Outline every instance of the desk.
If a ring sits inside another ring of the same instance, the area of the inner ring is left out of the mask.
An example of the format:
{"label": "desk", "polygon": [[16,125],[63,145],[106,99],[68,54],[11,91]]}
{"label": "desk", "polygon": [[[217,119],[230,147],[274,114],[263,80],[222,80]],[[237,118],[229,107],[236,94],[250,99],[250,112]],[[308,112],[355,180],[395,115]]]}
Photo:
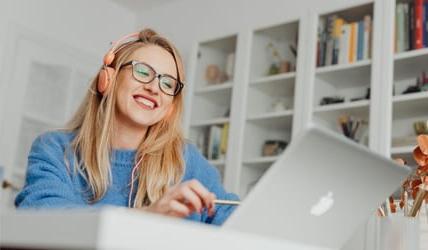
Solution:
{"label": "desk", "polygon": [[284,240],[272,239],[255,235],[238,232],[230,229],[197,223],[180,219],[170,218],[138,211],[134,211],[124,208],[107,208],[98,211],[70,210],[65,212],[57,210],[29,211],[17,211],[6,213],[0,216],[1,237],[0,242],[0,247],[6,247],[25,249],[119,249],[184,249],[188,250],[251,249],[282,249],[305,250],[327,250],[324,248],[314,247]]}

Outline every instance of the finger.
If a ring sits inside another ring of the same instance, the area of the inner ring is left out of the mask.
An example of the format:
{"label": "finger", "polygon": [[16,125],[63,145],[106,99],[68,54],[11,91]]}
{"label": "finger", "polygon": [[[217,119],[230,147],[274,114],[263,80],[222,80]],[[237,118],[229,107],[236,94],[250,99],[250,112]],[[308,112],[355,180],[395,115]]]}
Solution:
{"label": "finger", "polygon": [[213,216],[215,213],[215,209],[214,200],[216,199],[216,195],[213,193],[209,194],[212,196],[212,201],[213,199],[212,206],[209,208],[208,213],[209,217]]}
{"label": "finger", "polygon": [[169,208],[167,214],[172,216],[179,217],[186,217],[191,214],[189,213],[191,212],[189,208],[185,205],[181,203],[176,200],[170,200],[169,205],[168,203]]}
{"label": "finger", "polygon": [[211,195],[213,194],[207,190],[199,181],[195,180],[191,180],[188,185],[189,185],[191,189],[199,195],[204,202],[206,208],[211,209],[213,206],[214,208],[214,202],[215,196]]}
{"label": "finger", "polygon": [[184,185],[177,189],[177,197],[179,197],[179,200],[183,201],[186,205],[190,205],[192,209],[192,210],[196,211],[200,213],[202,212],[203,204],[202,205],[203,202],[198,194],[193,191],[188,185]]}

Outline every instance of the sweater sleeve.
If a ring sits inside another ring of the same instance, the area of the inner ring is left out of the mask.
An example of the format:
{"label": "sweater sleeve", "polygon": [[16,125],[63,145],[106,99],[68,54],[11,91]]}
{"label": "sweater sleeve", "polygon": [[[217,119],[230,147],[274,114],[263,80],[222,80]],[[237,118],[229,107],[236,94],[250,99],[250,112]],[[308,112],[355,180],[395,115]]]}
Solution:
{"label": "sweater sleeve", "polygon": [[71,177],[66,167],[64,159],[64,146],[61,145],[61,139],[56,134],[51,132],[42,135],[36,138],[32,145],[28,158],[28,162],[25,185],[22,190],[17,196],[15,200],[15,206],[18,208],[78,208],[89,207],[82,198],[77,195],[74,189]]}
{"label": "sweater sleeve", "polygon": [[[219,173],[215,167],[211,166],[209,162],[205,159],[195,146],[189,144],[187,145],[189,153],[191,168],[192,168],[193,176],[192,177],[197,179],[211,192],[216,194],[217,199],[232,200],[239,200],[239,197],[235,194],[227,192],[222,185]],[[216,205],[215,213],[212,217],[208,217],[205,211],[202,216],[202,221],[209,224],[222,225],[231,214],[235,210],[236,206],[226,205]]]}

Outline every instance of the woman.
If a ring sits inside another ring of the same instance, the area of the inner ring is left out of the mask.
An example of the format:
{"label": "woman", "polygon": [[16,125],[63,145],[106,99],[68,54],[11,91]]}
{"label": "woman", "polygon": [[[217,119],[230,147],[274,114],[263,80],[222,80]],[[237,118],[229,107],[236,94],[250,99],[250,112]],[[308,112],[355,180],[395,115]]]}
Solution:
{"label": "woman", "polygon": [[20,208],[56,208],[113,205],[126,206],[151,212],[219,225],[223,223],[235,208],[224,205],[214,205],[214,198],[237,200],[237,195],[225,192],[220,182],[218,171],[209,164],[194,146],[184,142],[180,125],[183,107],[183,96],[182,92],[184,76],[183,63],[176,49],[172,44],[152,30],[146,29],[141,32],[129,35],[115,43],[105,57],[103,67],[92,82],[89,90],[82,104],[65,130],[45,133],[35,140],[29,153],[26,184],[15,200],[15,205]]}

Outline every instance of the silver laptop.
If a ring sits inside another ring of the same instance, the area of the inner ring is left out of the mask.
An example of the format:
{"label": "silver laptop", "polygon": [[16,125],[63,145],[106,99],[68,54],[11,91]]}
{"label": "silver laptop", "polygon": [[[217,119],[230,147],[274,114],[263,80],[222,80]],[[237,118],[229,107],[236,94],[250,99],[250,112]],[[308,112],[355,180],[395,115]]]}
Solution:
{"label": "silver laptop", "polygon": [[401,166],[391,160],[371,152],[366,148],[330,131],[312,126],[294,140],[283,154],[269,169],[238,208],[225,223],[224,227],[246,232],[276,237],[328,248],[339,249],[349,240],[358,227],[367,221],[381,203],[397,189],[410,172],[410,168]]}

